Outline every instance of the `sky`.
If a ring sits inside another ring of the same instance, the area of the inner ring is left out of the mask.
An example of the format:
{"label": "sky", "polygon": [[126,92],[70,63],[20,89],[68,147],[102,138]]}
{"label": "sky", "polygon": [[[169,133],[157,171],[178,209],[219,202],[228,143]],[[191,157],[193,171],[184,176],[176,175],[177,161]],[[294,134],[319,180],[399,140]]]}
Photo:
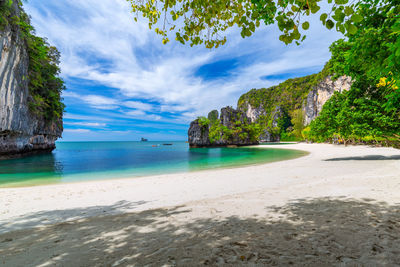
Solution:
{"label": "sky", "polygon": [[335,32],[325,29],[316,18],[312,19],[310,28],[307,32],[307,39],[300,45],[286,45],[278,40],[279,32],[276,26],[261,26],[252,37],[243,40],[238,29],[229,30],[227,34],[228,41],[226,45],[212,50],[200,46],[192,47],[172,41],[166,45],[162,45],[160,37],[150,30],[145,19],[134,22],[129,3],[125,0],[30,0],[25,6],[38,35],[47,38],[49,43],[57,47],[61,53],[61,75],[65,82],[67,90],[63,94],[66,111],[64,115],[64,129],[62,141],[137,141],[144,137],[154,141],[169,140],[187,140],[187,131],[191,121],[200,116],[207,116],[209,111],[227,106],[235,107],[239,96],[253,88],[265,88],[279,83],[289,78],[299,77],[318,72],[330,58],[329,45],[341,36]]}

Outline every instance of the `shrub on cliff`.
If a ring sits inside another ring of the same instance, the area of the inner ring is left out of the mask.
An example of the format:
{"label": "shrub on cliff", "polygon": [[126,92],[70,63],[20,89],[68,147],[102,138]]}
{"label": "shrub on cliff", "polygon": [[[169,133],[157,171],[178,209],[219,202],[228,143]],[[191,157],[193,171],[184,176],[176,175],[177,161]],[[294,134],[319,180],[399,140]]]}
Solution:
{"label": "shrub on cliff", "polygon": [[[29,59],[28,77],[26,77],[29,81],[30,102],[29,105],[31,112],[38,116],[43,118],[46,122],[56,121],[61,118],[65,108],[61,98],[61,93],[65,88],[63,80],[59,77],[60,71],[59,65],[60,61],[60,53],[54,46],[50,46],[46,40],[35,35],[35,31],[30,22],[29,16],[23,11],[21,2],[13,0],[1,1],[0,2],[0,30],[4,30],[7,25],[10,25],[15,34],[19,34],[25,44]],[[19,10],[18,12],[15,10],[16,6]]]}

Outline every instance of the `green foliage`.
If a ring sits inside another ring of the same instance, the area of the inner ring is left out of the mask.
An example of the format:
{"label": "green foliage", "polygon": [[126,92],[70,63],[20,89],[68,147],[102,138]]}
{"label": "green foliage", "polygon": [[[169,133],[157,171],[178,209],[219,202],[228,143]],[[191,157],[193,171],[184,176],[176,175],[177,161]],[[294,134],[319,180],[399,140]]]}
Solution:
{"label": "green foliage", "polygon": [[208,126],[210,124],[210,120],[205,117],[201,116],[203,117],[198,117],[198,121],[201,126]]}
{"label": "green foliage", "polygon": [[301,133],[302,139],[303,140],[311,140],[311,128],[312,127],[308,126],[304,128]]}
{"label": "green foliage", "polygon": [[282,132],[280,135],[280,141],[283,142],[293,142],[302,141],[303,139],[303,138],[295,136],[292,132],[286,133],[288,132]]}
{"label": "green foliage", "polygon": [[11,20],[12,12],[12,7],[13,1],[11,0],[1,0],[0,3],[0,30],[4,30],[7,25],[9,25],[9,21]]}
{"label": "green foliage", "polygon": [[307,132],[307,139],[318,142],[333,141],[339,138],[345,143],[356,143],[363,142],[367,138],[371,138],[377,142],[380,140],[400,140],[400,122],[397,117],[393,116],[385,111],[383,104],[385,100],[384,95],[384,90],[378,89],[373,92],[364,90],[362,82],[355,81],[350,91],[341,93],[336,93],[324,106],[320,115],[310,125],[311,132]]}
{"label": "green foliage", "polygon": [[254,123],[242,122],[239,118],[235,118],[231,126],[222,125],[220,120],[209,121],[209,139],[211,144],[215,144],[218,141],[223,140],[227,141],[228,140],[235,140],[239,142],[243,142],[248,141],[257,142],[259,137],[261,133],[261,128],[259,124]]}
{"label": "green foliage", "polygon": [[218,119],[218,111],[216,110],[212,110],[210,113],[209,111],[208,118],[211,124],[213,124],[217,123]]}
{"label": "green foliage", "polygon": [[350,75],[354,81],[350,91],[334,95],[324,106],[320,116],[311,125],[311,132],[307,132],[307,137],[315,141],[335,141],[340,140],[344,143],[372,142],[396,145],[400,145],[400,92],[399,88],[400,74],[400,44],[399,40],[400,26],[400,6],[396,0],[385,0],[361,4],[358,11],[362,18],[357,18],[358,30],[346,41],[340,40],[331,45],[332,58],[330,62],[333,71],[338,75]]}
{"label": "green foliage", "polygon": [[[287,44],[294,42],[298,44],[305,39],[304,32],[310,28],[309,17],[316,14],[321,9],[321,0],[287,0],[283,1],[263,0],[160,0],[128,0],[131,4],[135,22],[141,16],[147,19],[149,27],[162,36],[164,45],[169,41],[169,33],[175,34],[174,39],[183,44],[188,43],[192,46],[202,44],[209,48],[217,47],[226,43],[225,31],[232,27],[239,27],[243,38],[251,36],[262,23],[268,25],[276,23],[281,33],[279,39]],[[321,14],[320,18],[321,22],[329,30],[333,28],[347,36],[357,32],[359,22],[364,18],[360,10],[363,6],[376,1],[362,0],[350,2],[346,0],[325,0],[325,4],[329,6],[330,12]]]}
{"label": "green foliage", "polygon": [[60,70],[59,65],[60,54],[56,48],[49,45],[45,39],[35,35],[34,28],[30,25],[29,17],[22,9],[20,1],[18,4],[21,10],[19,16],[15,16],[12,6],[12,1],[5,1],[0,7],[1,11],[7,10],[1,13],[1,25],[5,26],[10,25],[15,34],[19,34],[24,41],[28,52],[29,60],[29,70],[28,74],[29,84],[29,91],[31,96],[29,104],[30,110],[39,117],[43,117],[47,122],[54,121],[61,118],[65,107],[61,100],[61,93],[65,88],[63,80],[59,78]]}
{"label": "green foliage", "polygon": [[297,109],[293,111],[291,115],[291,123],[293,126],[293,130],[292,135],[301,140],[302,138],[302,132],[305,126],[304,125],[304,113],[302,109]]}
{"label": "green foliage", "polygon": [[[383,0],[379,1],[373,1],[360,5],[359,10],[362,19],[357,23],[359,30],[346,41],[340,40],[332,45],[331,49],[333,56],[331,59],[335,73],[339,75],[344,74],[351,76],[354,80],[363,81],[365,89],[369,86],[378,84],[381,78],[387,78],[388,81],[393,81],[392,86],[385,86],[386,90],[385,97],[387,101],[385,105],[386,111],[394,113],[400,116],[400,92],[398,89],[400,86],[400,5],[398,0]],[[340,58],[335,57],[340,54]]]}

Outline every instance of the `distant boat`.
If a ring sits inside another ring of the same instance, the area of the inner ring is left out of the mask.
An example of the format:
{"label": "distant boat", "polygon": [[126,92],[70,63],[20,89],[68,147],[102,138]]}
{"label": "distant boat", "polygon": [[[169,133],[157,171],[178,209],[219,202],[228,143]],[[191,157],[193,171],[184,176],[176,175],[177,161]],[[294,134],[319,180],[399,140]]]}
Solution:
{"label": "distant boat", "polygon": [[170,146],[174,144],[166,143],[165,143],[162,145],[166,146]]}
{"label": "distant boat", "polygon": [[141,140],[141,142],[147,142],[149,140],[142,137]]}

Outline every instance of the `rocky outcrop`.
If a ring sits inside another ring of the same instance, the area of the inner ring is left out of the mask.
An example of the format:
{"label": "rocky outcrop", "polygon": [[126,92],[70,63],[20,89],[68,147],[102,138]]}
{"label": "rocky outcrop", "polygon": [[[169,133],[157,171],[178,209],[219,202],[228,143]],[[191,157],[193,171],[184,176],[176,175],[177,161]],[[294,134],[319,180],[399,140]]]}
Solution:
{"label": "rocky outcrop", "polygon": [[[234,109],[229,107],[221,109],[220,124],[232,130],[239,119],[243,125],[258,124],[260,130],[257,142],[251,141],[251,138],[239,138],[239,135],[232,135],[227,138],[222,135],[211,143],[209,139],[211,129],[210,125],[202,126],[198,120],[192,122],[189,131],[189,143],[193,146],[232,145],[244,145],[253,144],[259,142],[276,142],[280,141],[282,130],[286,133],[293,131],[292,118],[293,114],[303,114],[303,123],[305,127],[320,114],[323,106],[335,92],[340,92],[351,89],[351,77],[342,76],[335,80],[323,71],[321,73],[299,78],[291,79],[271,88],[253,89],[240,97],[238,104],[238,108]],[[217,111],[213,111],[213,114],[209,114],[208,119],[215,117]]]}
{"label": "rocky outcrop", "polygon": [[[206,125],[202,125],[199,119],[191,122],[188,132],[188,139],[190,147],[208,147],[215,146],[213,147],[226,146],[242,146],[258,144],[258,141],[251,138],[251,134],[248,134],[244,128],[238,132],[233,131],[228,137],[225,136],[223,128],[228,130],[238,129],[242,126],[248,126],[251,122],[250,118],[248,118],[244,112],[230,107],[224,107],[221,110],[220,118],[216,121],[211,121]],[[218,127],[223,130],[216,131],[220,134],[212,143],[209,137],[210,131],[213,127]],[[215,117],[215,111],[212,111],[213,115],[209,114],[208,119]],[[218,118],[218,113],[216,115]]]}
{"label": "rocky outcrop", "polygon": [[242,109],[245,113],[248,118],[249,118],[252,123],[257,122],[260,117],[266,115],[266,111],[265,110],[261,105],[257,107],[253,107],[250,103],[246,103],[246,108],[244,109]]}
{"label": "rocky outcrop", "polygon": [[305,102],[303,106],[304,114],[305,115],[304,120],[305,125],[310,124],[312,120],[314,120],[320,113],[324,104],[328,101],[335,92],[339,92],[345,91],[350,89],[351,85],[351,78],[347,76],[342,76],[337,79],[333,81],[330,75],[321,82],[310,91]]}
{"label": "rocky outcrop", "polygon": [[189,128],[188,133],[188,140],[190,147],[207,147],[211,146],[211,144],[209,138],[209,125],[201,125],[199,119],[195,119],[197,120],[192,121]]}
{"label": "rocky outcrop", "polygon": [[[44,151],[52,151],[55,147],[55,142],[62,132],[62,123],[61,119],[56,122],[45,122],[44,119],[37,116],[32,113],[29,108],[30,95],[28,85],[28,78],[29,58],[26,45],[21,37],[17,27],[7,26],[4,30],[0,31],[0,155],[4,155],[21,154],[29,152]],[[19,8],[16,1],[14,1],[14,9],[17,16],[19,13]]]}

